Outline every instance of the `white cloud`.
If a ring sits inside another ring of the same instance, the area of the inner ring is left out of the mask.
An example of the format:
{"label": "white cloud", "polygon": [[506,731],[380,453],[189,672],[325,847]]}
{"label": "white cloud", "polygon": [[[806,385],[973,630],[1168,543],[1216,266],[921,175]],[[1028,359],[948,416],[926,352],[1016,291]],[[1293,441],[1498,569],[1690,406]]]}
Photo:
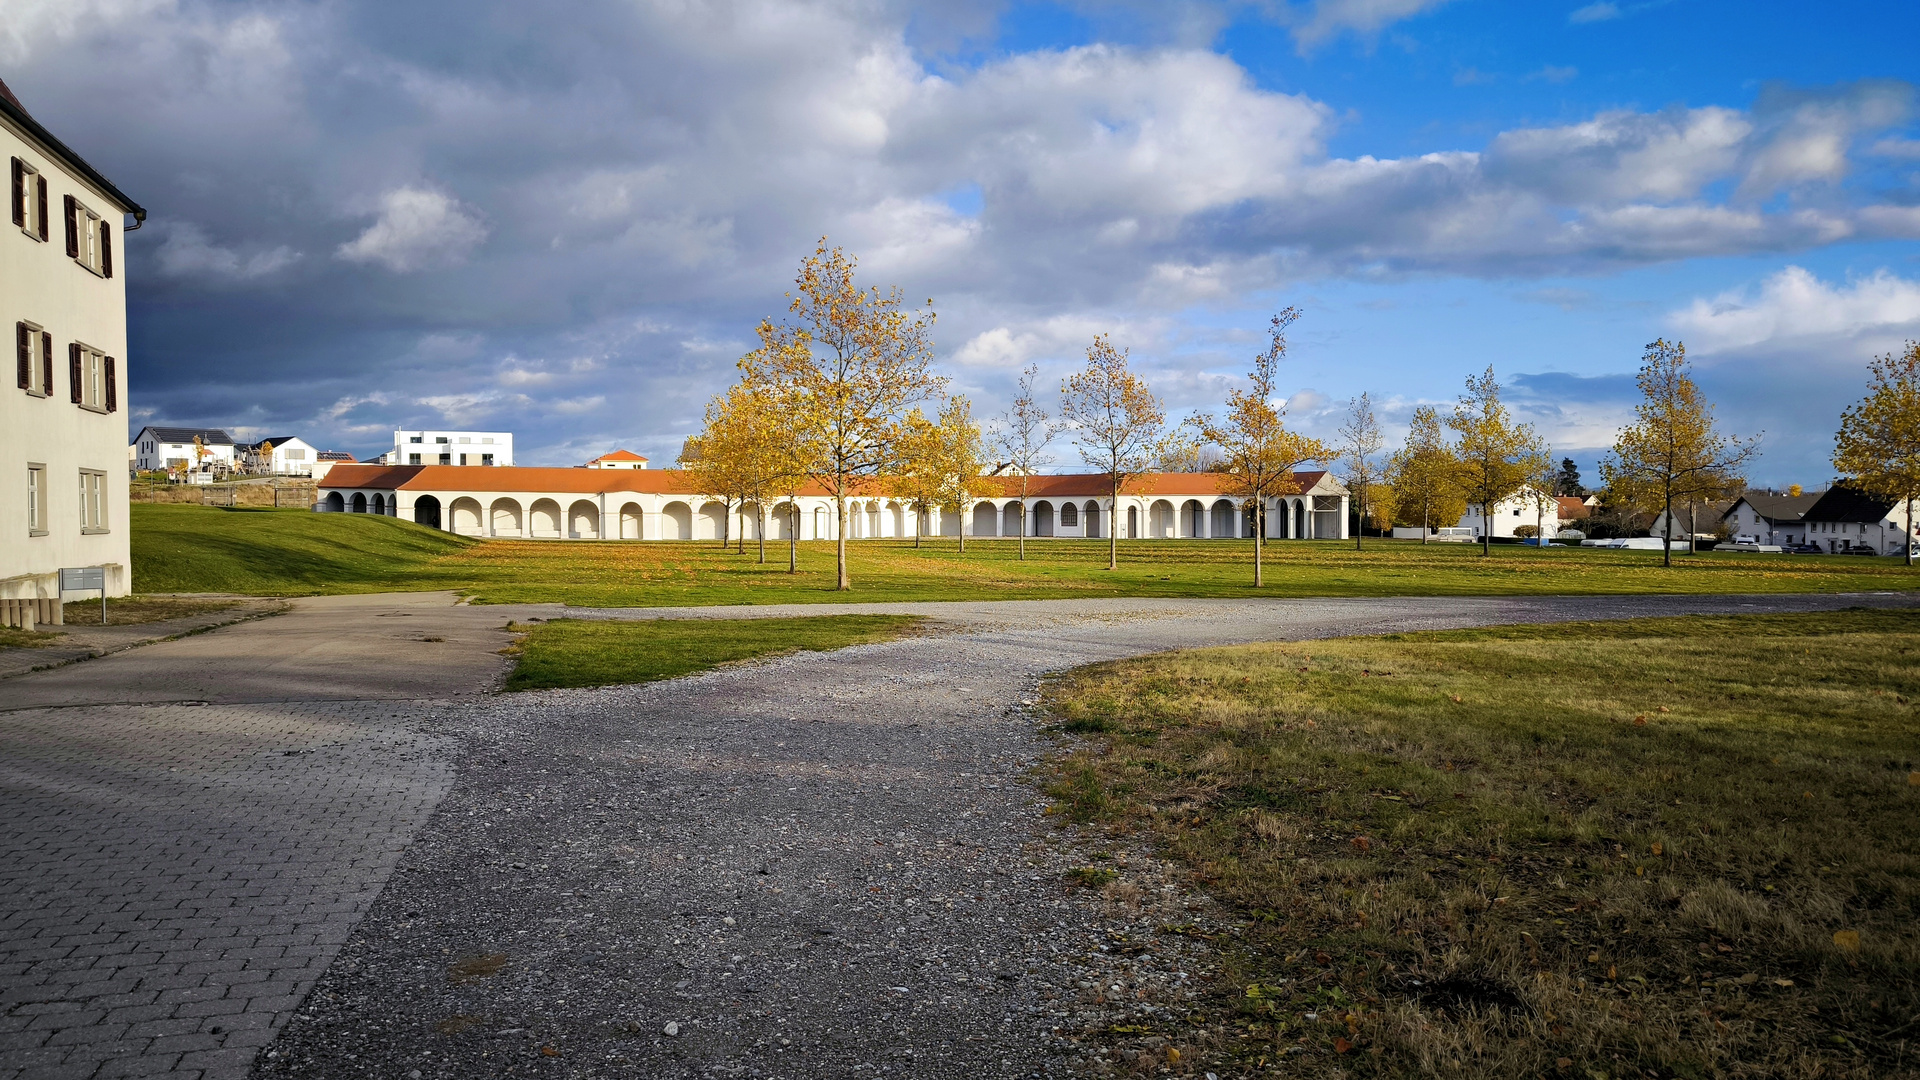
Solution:
{"label": "white cloud", "polygon": [[488,235],[488,228],[470,211],[446,194],[426,188],[402,187],[388,191],[381,197],[379,218],[357,238],[338,247],[338,257],[356,263],[378,263],[397,273],[431,267],[461,263]]}
{"label": "white cloud", "polygon": [[1826,283],[1804,268],[1790,265],[1762,282],[1757,289],[1731,290],[1710,299],[1701,298],[1669,316],[1669,324],[1693,351],[1708,356],[1761,346],[1775,348],[1814,340],[1859,343],[1843,352],[1856,360],[1864,343],[1866,353],[1894,347],[1903,337],[1920,337],[1920,282],[1900,277],[1884,269],[1841,285]]}
{"label": "white cloud", "polygon": [[160,272],[165,276],[178,278],[207,277],[245,280],[269,276],[299,261],[302,255],[284,244],[243,255],[236,249],[211,243],[201,228],[189,221],[160,225],[165,235],[157,254]]}
{"label": "white cloud", "polygon": [[1374,34],[1391,24],[1417,15],[1440,6],[1448,0],[1316,0],[1310,13],[1305,20],[1294,28],[1294,37],[1302,50],[1308,50],[1342,33]]}
{"label": "white cloud", "polygon": [[1570,23],[1582,24],[1613,20],[1621,17],[1623,13],[1618,4],[1609,0],[1601,0],[1576,9],[1568,15]]}
{"label": "white cloud", "polygon": [[1566,66],[1557,66],[1548,64],[1524,77],[1529,81],[1542,81],[1557,85],[1569,82],[1576,78],[1579,73],[1578,68],[1570,65]]}
{"label": "white cloud", "polygon": [[1920,140],[1891,137],[1877,140],[1870,148],[1870,152],[1877,156],[1911,160],[1920,160]]}

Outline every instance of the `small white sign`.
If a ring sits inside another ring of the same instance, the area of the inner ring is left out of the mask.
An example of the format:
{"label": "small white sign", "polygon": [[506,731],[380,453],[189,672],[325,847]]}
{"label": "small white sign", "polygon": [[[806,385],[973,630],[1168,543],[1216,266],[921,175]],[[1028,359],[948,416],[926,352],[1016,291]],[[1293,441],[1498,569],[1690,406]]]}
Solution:
{"label": "small white sign", "polygon": [[59,573],[59,587],[62,592],[99,590],[104,591],[104,567],[82,567],[80,568],[60,568]]}

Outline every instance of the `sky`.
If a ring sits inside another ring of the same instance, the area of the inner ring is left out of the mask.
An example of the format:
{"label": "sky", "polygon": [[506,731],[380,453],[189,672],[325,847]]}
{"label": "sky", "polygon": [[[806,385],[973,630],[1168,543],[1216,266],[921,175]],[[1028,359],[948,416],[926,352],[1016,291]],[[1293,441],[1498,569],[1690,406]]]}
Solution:
{"label": "sky", "polygon": [[[1292,423],[1330,437],[1354,395],[1369,393],[1394,440],[1417,405],[1451,405],[1467,376],[1492,365],[1517,412],[1588,476],[1632,409],[1640,353],[1654,338],[1681,339],[1727,433],[1761,436],[1754,483],[1824,485],[1840,410],[1863,393],[1867,360],[1920,336],[1920,126],[1916,121],[1920,4],[1749,0],[1062,0],[1056,3],[716,0],[9,0],[0,33],[0,75],[37,118],[149,210],[147,225],[124,239],[130,311],[129,422],[222,426],[239,436],[299,435],[322,447],[376,455],[409,426],[513,430],[521,464],[573,465],[620,446],[669,464],[767,317],[781,318],[798,263],[822,236],[860,258],[860,280],[934,302],[939,366],[982,418],[1003,412],[1019,369],[1037,363],[1049,387],[1080,364],[1095,333],[1111,334],[1177,417],[1216,407],[1248,369],[1273,311],[1300,307],[1283,378]],[[1063,443],[1056,468],[1081,467]]]}

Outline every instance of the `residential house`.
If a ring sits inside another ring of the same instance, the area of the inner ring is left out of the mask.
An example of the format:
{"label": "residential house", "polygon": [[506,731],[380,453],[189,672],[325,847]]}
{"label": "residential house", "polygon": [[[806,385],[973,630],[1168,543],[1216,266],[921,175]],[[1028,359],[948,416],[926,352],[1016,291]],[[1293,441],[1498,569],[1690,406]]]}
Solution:
{"label": "residential house", "polygon": [[0,460],[7,478],[0,485],[0,518],[7,538],[0,541],[0,595],[10,622],[24,621],[23,609],[51,622],[59,604],[58,569],[102,567],[109,596],[129,592],[128,477],[122,461],[126,440],[127,304],[119,235],[129,215],[138,229],[146,212],[28,113],[4,83],[0,85],[0,153],[10,159],[10,227],[0,227],[0,318],[11,324],[16,356],[16,386],[0,407]]}
{"label": "residential house", "polygon": [[394,435],[394,449],[382,457],[381,463],[393,465],[513,466],[513,435],[509,432],[397,430]]}
{"label": "residential house", "polygon": [[1565,528],[1575,521],[1592,516],[1595,500],[1590,496],[1585,497],[1575,496],[1555,496],[1560,521]]}
{"label": "residential house", "polygon": [[584,467],[591,469],[644,469],[648,467],[649,459],[641,455],[622,449],[616,449],[587,463]]}
{"label": "residential house", "polygon": [[1760,545],[1795,545],[1809,542],[1804,519],[1806,511],[1816,504],[1823,493],[1785,495],[1749,490],[1732,504],[1722,518],[1729,536],[1753,536]]}
{"label": "residential house", "polygon": [[[1705,539],[1715,537],[1723,519],[1734,505],[1735,500],[1708,500],[1693,502],[1676,502],[1672,509],[1672,540],[1685,541],[1690,534]],[[1655,514],[1649,528],[1649,535],[1656,537],[1667,537],[1669,528],[1667,511],[1663,509]]]}
{"label": "residential house", "polygon": [[317,482],[323,481],[334,466],[341,464],[354,464],[357,460],[350,453],[339,451],[317,451],[311,476]]}
{"label": "residential house", "polygon": [[317,458],[317,448],[296,436],[273,436],[237,446],[237,453],[244,471],[255,475],[310,476]]}
{"label": "residential house", "polygon": [[1864,550],[1879,554],[1897,554],[1904,550],[1903,541],[1910,544],[1920,531],[1909,532],[1909,522],[1920,522],[1920,504],[1902,507],[1895,501],[1872,496],[1848,486],[1843,480],[1822,494],[1803,516],[1802,523],[1808,542],[1820,545],[1831,553],[1856,553]]}
{"label": "residential house", "polygon": [[1553,537],[1561,527],[1559,498],[1534,489],[1529,489],[1509,497],[1494,506],[1492,514],[1483,518],[1479,504],[1471,504],[1455,527],[1472,530],[1472,538],[1477,541],[1488,526],[1494,538],[1515,538],[1520,527],[1537,528],[1542,535]]}
{"label": "residential house", "polygon": [[135,472],[165,471],[179,475],[190,482],[203,482],[235,472],[238,464],[236,443],[225,430],[162,426],[149,426],[142,429],[133,442]]}

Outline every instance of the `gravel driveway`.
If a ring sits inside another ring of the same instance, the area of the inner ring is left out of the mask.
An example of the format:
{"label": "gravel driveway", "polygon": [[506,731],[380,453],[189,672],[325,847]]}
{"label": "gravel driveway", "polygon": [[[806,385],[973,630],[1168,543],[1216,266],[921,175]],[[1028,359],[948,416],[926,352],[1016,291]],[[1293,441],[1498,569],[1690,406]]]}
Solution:
{"label": "gravel driveway", "polygon": [[[1192,645],[1524,621],[1656,614],[1816,610],[1859,603],[1910,606],[1911,597],[1799,597],[1127,602],[859,605],[854,610],[921,611],[946,619],[951,633],[746,666],[660,684],[474,699],[434,712],[427,735],[463,746],[456,782],[299,1012],[253,1066],[264,1077],[1066,1076],[1140,1065],[1102,1059],[1088,1032],[1176,1006],[1210,971],[1173,926],[1208,926],[1207,902],[1181,891],[1169,869],[1133,855],[1118,888],[1097,894],[1062,880],[1088,853],[1048,826],[1026,773],[1054,746],[1025,708],[1044,673],[1099,660]],[[831,611],[814,605],[795,613],[764,608],[582,613],[604,617],[745,617]],[[1200,1076],[1207,1053],[1190,1046],[1171,1071]]]}

